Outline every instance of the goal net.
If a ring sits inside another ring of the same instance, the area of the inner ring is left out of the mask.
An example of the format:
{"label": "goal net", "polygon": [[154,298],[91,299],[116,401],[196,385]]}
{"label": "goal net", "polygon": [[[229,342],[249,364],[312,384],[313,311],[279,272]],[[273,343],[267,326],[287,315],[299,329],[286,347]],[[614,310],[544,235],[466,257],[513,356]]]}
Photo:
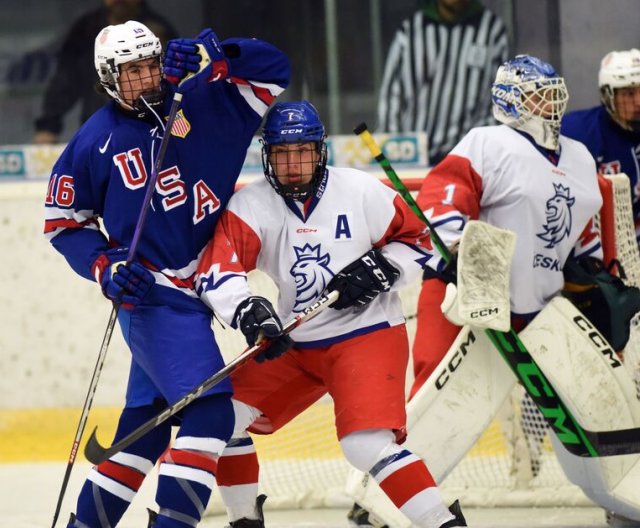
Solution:
{"label": "goal net", "polygon": [[[440,486],[445,496],[460,498],[466,505],[541,506],[573,506],[591,504],[581,491],[567,480],[554,456],[545,422],[530,399],[518,384],[497,416],[477,443]],[[260,462],[260,489],[269,496],[268,507],[304,508],[350,506],[352,501],[343,493],[349,467],[341,453],[335,431],[332,400],[326,396],[278,432],[267,436],[253,435]],[[622,174],[600,179],[604,202],[599,222],[605,241],[605,251],[608,258],[619,258],[630,282],[638,284],[640,278],[640,261],[631,211],[631,202],[628,178]],[[244,339],[238,331],[221,327],[217,322],[216,333],[224,355],[232,358],[245,348]],[[415,314],[420,285],[419,281],[401,291],[410,339],[415,336]],[[260,273],[251,273],[249,279],[255,291],[275,301],[277,289],[268,277]],[[628,365],[632,365],[636,373],[640,367],[640,350],[626,351]],[[216,493],[209,511],[222,511],[219,497]],[[408,180],[408,188],[414,192],[419,189],[420,180]],[[412,381],[409,367],[407,378],[407,388]],[[635,319],[636,330],[640,323]]]}

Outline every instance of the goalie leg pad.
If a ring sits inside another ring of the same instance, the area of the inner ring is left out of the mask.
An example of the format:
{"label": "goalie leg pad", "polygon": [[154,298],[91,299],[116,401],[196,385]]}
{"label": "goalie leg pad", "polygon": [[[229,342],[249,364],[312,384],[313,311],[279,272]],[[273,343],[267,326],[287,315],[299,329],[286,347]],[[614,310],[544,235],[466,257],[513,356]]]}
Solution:
{"label": "goalie leg pad", "polygon": [[[595,431],[609,431],[640,426],[640,403],[636,398],[633,380],[609,345],[591,322],[566,299],[558,297],[552,300],[547,306],[521,334],[521,338],[535,362],[543,372],[568,409],[584,429]],[[579,457],[568,452],[553,433],[552,441],[561,466],[569,479],[581,488],[588,497],[601,506],[640,521],[640,454],[599,457]]]}

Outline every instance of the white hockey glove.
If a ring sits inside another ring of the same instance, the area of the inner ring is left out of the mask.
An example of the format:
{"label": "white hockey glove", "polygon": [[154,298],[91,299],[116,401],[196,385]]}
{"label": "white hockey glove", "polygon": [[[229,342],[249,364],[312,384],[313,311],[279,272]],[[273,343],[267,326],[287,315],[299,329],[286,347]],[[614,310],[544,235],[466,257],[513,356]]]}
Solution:
{"label": "white hockey glove", "polygon": [[445,296],[441,304],[441,310],[445,317],[453,324],[457,326],[464,326],[465,322],[460,316],[459,311],[457,288],[454,283],[448,283],[446,286]]}
{"label": "white hockey glove", "polygon": [[512,231],[495,227],[480,221],[469,221],[464,228],[457,255],[457,286],[449,283],[441,309],[446,318],[458,326],[466,324],[479,328],[489,328],[504,332],[510,329],[510,273],[512,256],[515,248],[516,236]]}

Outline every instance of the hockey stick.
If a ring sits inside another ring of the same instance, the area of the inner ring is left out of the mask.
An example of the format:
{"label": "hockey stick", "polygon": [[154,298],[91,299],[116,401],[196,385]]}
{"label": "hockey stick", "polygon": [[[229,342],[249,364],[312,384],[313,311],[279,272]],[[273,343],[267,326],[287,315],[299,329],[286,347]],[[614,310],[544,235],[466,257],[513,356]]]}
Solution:
{"label": "hockey stick", "polygon": [[[511,328],[508,333],[489,329],[483,330],[522,384],[549,425],[567,450],[572,454],[584,457],[593,457],[640,453],[640,428],[635,428],[612,431],[593,432],[582,428],[556,392],[527,350],[515,331]],[[426,224],[435,247],[448,264],[453,257],[449,249],[445,246],[435,230],[395,171],[369,131],[365,123],[360,123],[353,132],[360,137],[378,162],[403,198],[420,219]]]}
{"label": "hockey stick", "polygon": [[[98,382],[104,363],[108,347],[113,333],[119,310],[120,304],[114,302],[99,352],[74,439],[68,461],[52,522],[52,528],[55,528],[78,449],[81,441],[97,387]],[[130,245],[125,264],[130,264],[135,257],[141,234],[144,226],[158,176],[165,154],[172,127],[176,118],[178,107],[182,98],[182,94],[175,91],[159,150],[152,169],[142,206],[134,231],[133,239]]]}
{"label": "hockey stick", "polygon": [[[248,362],[268,346],[269,340],[264,340],[246,350],[227,364],[220,370],[211,376],[180,399],[153,418],[143,424],[116,443],[107,448],[100,445],[96,437],[97,427],[93,431],[85,447],[85,455],[88,460],[95,464],[101,463],[127,447],[157,426],[173,416],[202,394],[212,388]],[[318,300],[285,324],[282,330],[286,335],[306,321],[314,317],[338,299],[339,293],[335,290],[321,296]]]}

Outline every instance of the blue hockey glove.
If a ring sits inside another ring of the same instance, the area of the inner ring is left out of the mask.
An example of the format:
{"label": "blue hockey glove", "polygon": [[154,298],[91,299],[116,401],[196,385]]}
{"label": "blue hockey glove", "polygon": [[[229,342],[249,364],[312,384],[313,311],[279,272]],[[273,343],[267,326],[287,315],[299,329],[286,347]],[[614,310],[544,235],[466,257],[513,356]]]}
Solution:
{"label": "blue hockey glove", "polygon": [[180,92],[184,93],[207,83],[225,79],[228,74],[228,64],[217,37],[211,29],[205,29],[194,39],[173,39],[168,42],[165,55],[164,74],[167,81],[177,86]]}
{"label": "blue hockey glove", "polygon": [[333,277],[327,286],[327,290],[337,290],[340,294],[339,298],[330,307],[337,309],[367,306],[379,293],[388,291],[400,275],[398,270],[388,261],[378,249],[372,249],[360,258],[347,266]]}
{"label": "blue hockey glove", "polygon": [[93,265],[94,274],[102,289],[103,295],[109,299],[119,304],[126,309],[131,309],[141,302],[155,283],[155,279],[149,270],[136,261],[125,265],[129,248],[121,247],[108,250],[98,258]]}
{"label": "blue hockey glove", "polygon": [[282,355],[293,346],[293,340],[287,335],[283,333],[283,326],[271,303],[265,298],[257,296],[251,296],[244,300],[237,308],[233,318],[234,326],[242,331],[249,346],[253,346],[263,337],[271,341],[269,345],[254,358],[258,362],[274,359]]}

